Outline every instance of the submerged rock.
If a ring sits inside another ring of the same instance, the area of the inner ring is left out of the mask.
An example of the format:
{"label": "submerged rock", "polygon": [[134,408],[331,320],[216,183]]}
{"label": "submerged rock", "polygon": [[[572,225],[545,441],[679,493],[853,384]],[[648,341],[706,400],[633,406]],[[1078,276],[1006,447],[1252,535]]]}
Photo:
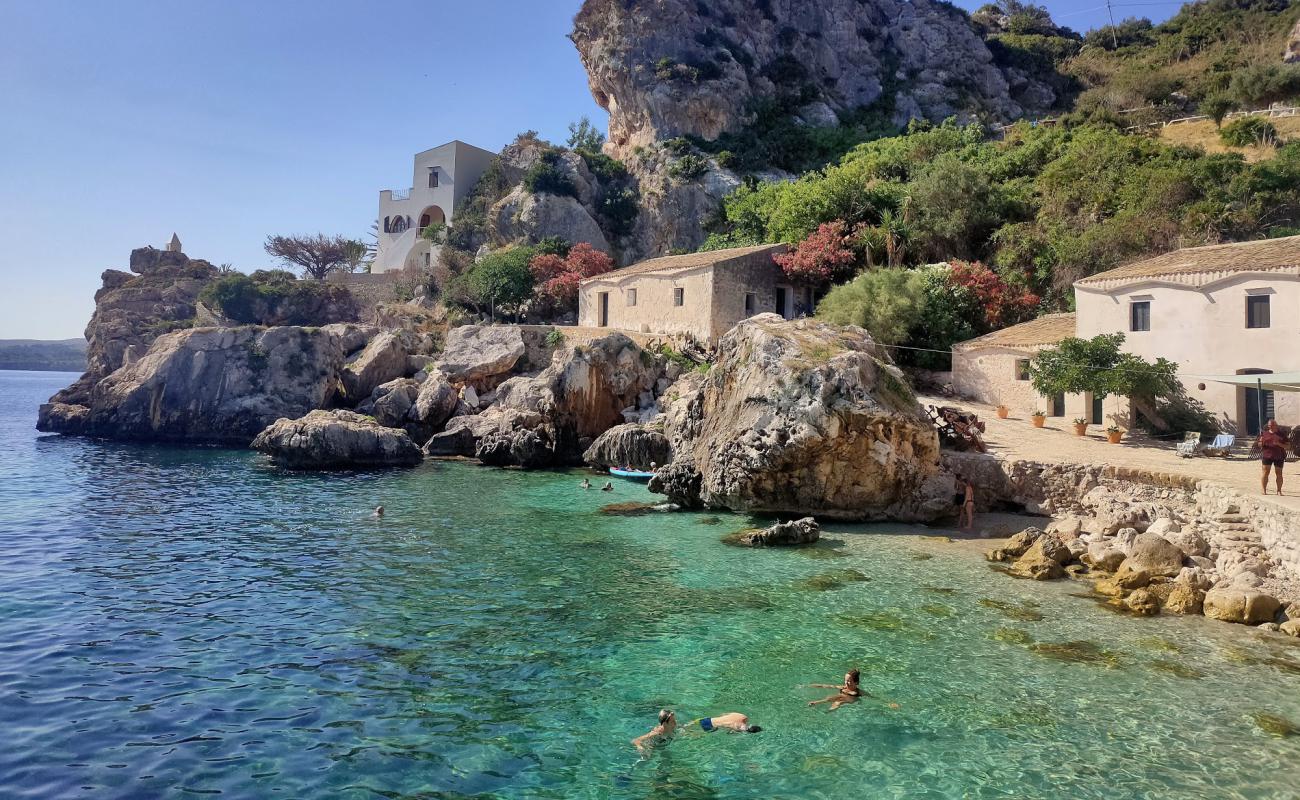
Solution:
{"label": "submerged rock", "polygon": [[[810,320],[786,321],[771,313],[744,320],[721,338],[717,361],[694,392],[687,392],[668,406],[665,431],[673,447],[674,463],[651,479],[650,490],[663,492],[684,505],[701,505],[751,512],[800,513],[844,519],[932,520],[951,511],[952,482],[938,475],[938,438],[901,374],[864,329],[837,327]],[[697,488],[691,472],[699,475]]]}
{"label": "submerged rock", "polygon": [[404,431],[383,426],[371,418],[345,410],[315,410],[298,419],[280,419],[260,433],[252,442],[252,448],[267,454],[279,465],[294,469],[340,469],[358,467],[410,466],[420,463],[423,457],[420,450]]}
{"label": "submerged rock", "polygon": [[813,517],[806,517],[793,521],[776,523],[764,529],[743,532],[737,537],[736,542],[750,547],[783,546],[810,544],[818,541],[820,534],[820,527]]}
{"label": "submerged rock", "polygon": [[1039,642],[1029,646],[1030,651],[1047,658],[1060,661],[1095,665],[1111,668],[1119,667],[1123,661],[1120,654],[1103,648],[1091,641],[1068,641],[1066,642]]}
{"label": "submerged rock", "polygon": [[1252,718],[1258,728],[1268,734],[1281,738],[1300,734],[1300,726],[1281,716],[1265,712],[1256,712],[1252,714]]}

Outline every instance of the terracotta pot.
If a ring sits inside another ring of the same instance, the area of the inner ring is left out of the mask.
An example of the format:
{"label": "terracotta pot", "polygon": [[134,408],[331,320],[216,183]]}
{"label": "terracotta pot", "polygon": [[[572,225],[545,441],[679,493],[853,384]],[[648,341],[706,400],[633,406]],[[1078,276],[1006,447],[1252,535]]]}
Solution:
{"label": "terracotta pot", "polygon": [[1031,419],[1033,426],[1037,428],[1044,428],[1046,418],[1043,416],[1032,416]]}
{"label": "terracotta pot", "polygon": [[1003,405],[999,405],[996,410],[997,416],[1000,419],[1007,419],[1009,415],[1009,408]]}
{"label": "terracotta pot", "polygon": [[1123,435],[1123,431],[1111,432],[1107,431],[1107,438],[1110,444],[1115,444],[1120,443]]}
{"label": "terracotta pot", "polygon": [[1075,423],[1074,428],[1076,435],[1081,437],[1086,435],[1088,427],[1088,423]]}

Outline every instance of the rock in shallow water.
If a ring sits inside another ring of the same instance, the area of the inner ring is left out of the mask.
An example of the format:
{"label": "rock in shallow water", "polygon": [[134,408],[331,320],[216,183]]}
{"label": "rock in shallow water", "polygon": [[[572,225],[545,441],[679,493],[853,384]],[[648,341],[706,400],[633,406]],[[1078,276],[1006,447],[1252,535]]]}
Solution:
{"label": "rock in shallow water", "polygon": [[424,455],[404,431],[384,427],[371,418],[345,410],[316,410],[299,419],[280,419],[259,434],[252,443],[252,448],[269,455],[276,464],[293,469],[343,469],[357,467],[411,466],[421,462]]}
{"label": "rock in shallow water", "polygon": [[1224,621],[1248,624],[1256,624],[1273,621],[1281,605],[1275,597],[1259,592],[1246,589],[1216,587],[1205,594],[1203,608],[1205,616]]}
{"label": "rock in shallow water", "polygon": [[788,546],[816,543],[820,535],[820,527],[813,517],[804,518],[787,522],[779,522],[767,528],[745,532],[736,537],[736,543],[751,547]]}

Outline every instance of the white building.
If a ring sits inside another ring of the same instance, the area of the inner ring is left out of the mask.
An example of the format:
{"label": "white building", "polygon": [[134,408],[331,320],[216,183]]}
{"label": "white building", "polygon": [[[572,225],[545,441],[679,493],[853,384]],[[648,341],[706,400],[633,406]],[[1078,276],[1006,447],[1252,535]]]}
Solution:
{"label": "white building", "polygon": [[[1124,333],[1123,349],[1152,361],[1160,356],[1176,363],[1188,396],[1203,403],[1225,430],[1255,436],[1263,419],[1277,418],[1282,425],[1300,425],[1300,396],[1214,382],[1211,377],[1300,371],[1300,235],[1267,240],[1181,249],[1082,279],[1075,283],[1074,335],[1086,339],[1101,334]],[[1045,336],[1021,336],[1022,325],[954,346],[954,386],[959,392],[991,404],[1003,403],[1024,414],[1031,403],[1060,416],[1075,415],[1092,420],[1102,415],[1089,398],[1037,398],[1025,382],[1024,363],[1033,353],[1067,335],[1057,325]],[[1106,398],[1104,414],[1127,423],[1127,406],[1120,398]],[[991,358],[990,342],[1000,343],[999,358]]]}
{"label": "white building", "polygon": [[411,188],[403,190],[385,190],[380,192],[378,224],[378,245],[372,273],[399,270],[407,266],[428,266],[436,255],[437,246],[421,238],[421,230],[432,224],[452,225],[456,209],[465,199],[496,154],[458,140],[415,154]]}

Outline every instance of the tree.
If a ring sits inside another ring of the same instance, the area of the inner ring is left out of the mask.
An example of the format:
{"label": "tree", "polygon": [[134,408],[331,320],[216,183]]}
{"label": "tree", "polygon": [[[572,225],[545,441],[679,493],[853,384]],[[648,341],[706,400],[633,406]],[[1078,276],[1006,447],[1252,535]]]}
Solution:
{"label": "tree", "polygon": [[528,265],[535,283],[535,294],[542,305],[561,312],[576,309],[579,285],[582,280],[608,272],[613,269],[613,262],[609,255],[584,242],[572,246],[565,255],[550,253],[541,253],[533,256]]}
{"label": "tree", "polygon": [[344,262],[340,269],[349,273],[361,271],[369,272],[371,263],[374,257],[374,250],[365,242],[358,240],[346,240],[344,247]]}
{"label": "tree", "polygon": [[346,267],[348,263],[350,240],[342,236],[329,236],[318,234],[314,236],[268,236],[263,246],[268,254],[289,266],[301,269],[304,277],[321,280],[331,273]]}
{"label": "tree", "polygon": [[1029,368],[1031,383],[1036,391],[1046,396],[1068,393],[1089,393],[1102,397],[1113,395],[1128,397],[1137,411],[1145,416],[1158,428],[1163,430],[1169,427],[1155,411],[1155,401],[1176,396],[1182,389],[1176,376],[1177,364],[1160,357],[1154,363],[1120,349],[1125,339],[1122,333],[1099,335],[1088,340],[1072,337],[1066,338],[1055,347],[1042,350],[1032,357]]}
{"label": "tree", "polygon": [[973,263],[953,261],[949,274],[949,283],[954,290],[961,289],[971,294],[981,312],[981,325],[975,325],[980,334],[1026,321],[1033,317],[1040,303],[1040,297],[1024,288],[1010,285],[1001,276],[978,261]]}
{"label": "tree", "polygon": [[516,247],[494,252],[485,256],[459,279],[471,303],[479,308],[487,307],[493,319],[498,309],[515,314],[532,295],[534,280],[527,264],[535,252],[529,247]]}
{"label": "tree", "polygon": [[859,256],[849,247],[850,239],[843,220],[835,220],[821,225],[791,251],[773,257],[790,280],[816,286],[847,277]]}
{"label": "tree", "polygon": [[567,146],[572,150],[599,153],[605,140],[605,135],[595,128],[588,117],[584,116],[578,122],[569,124],[568,129],[570,134],[567,141]]}
{"label": "tree", "polygon": [[818,305],[816,312],[817,318],[836,325],[856,325],[867,329],[878,343],[889,345],[898,344],[906,339],[912,322],[918,315],[924,303],[920,272],[903,269],[880,269],[860,275],[850,282],[834,287]]}
{"label": "tree", "polygon": [[1228,95],[1220,93],[1211,95],[1202,100],[1199,107],[1201,112],[1208,116],[1214,121],[1216,128],[1220,128],[1223,120],[1236,106],[1235,101]]}

